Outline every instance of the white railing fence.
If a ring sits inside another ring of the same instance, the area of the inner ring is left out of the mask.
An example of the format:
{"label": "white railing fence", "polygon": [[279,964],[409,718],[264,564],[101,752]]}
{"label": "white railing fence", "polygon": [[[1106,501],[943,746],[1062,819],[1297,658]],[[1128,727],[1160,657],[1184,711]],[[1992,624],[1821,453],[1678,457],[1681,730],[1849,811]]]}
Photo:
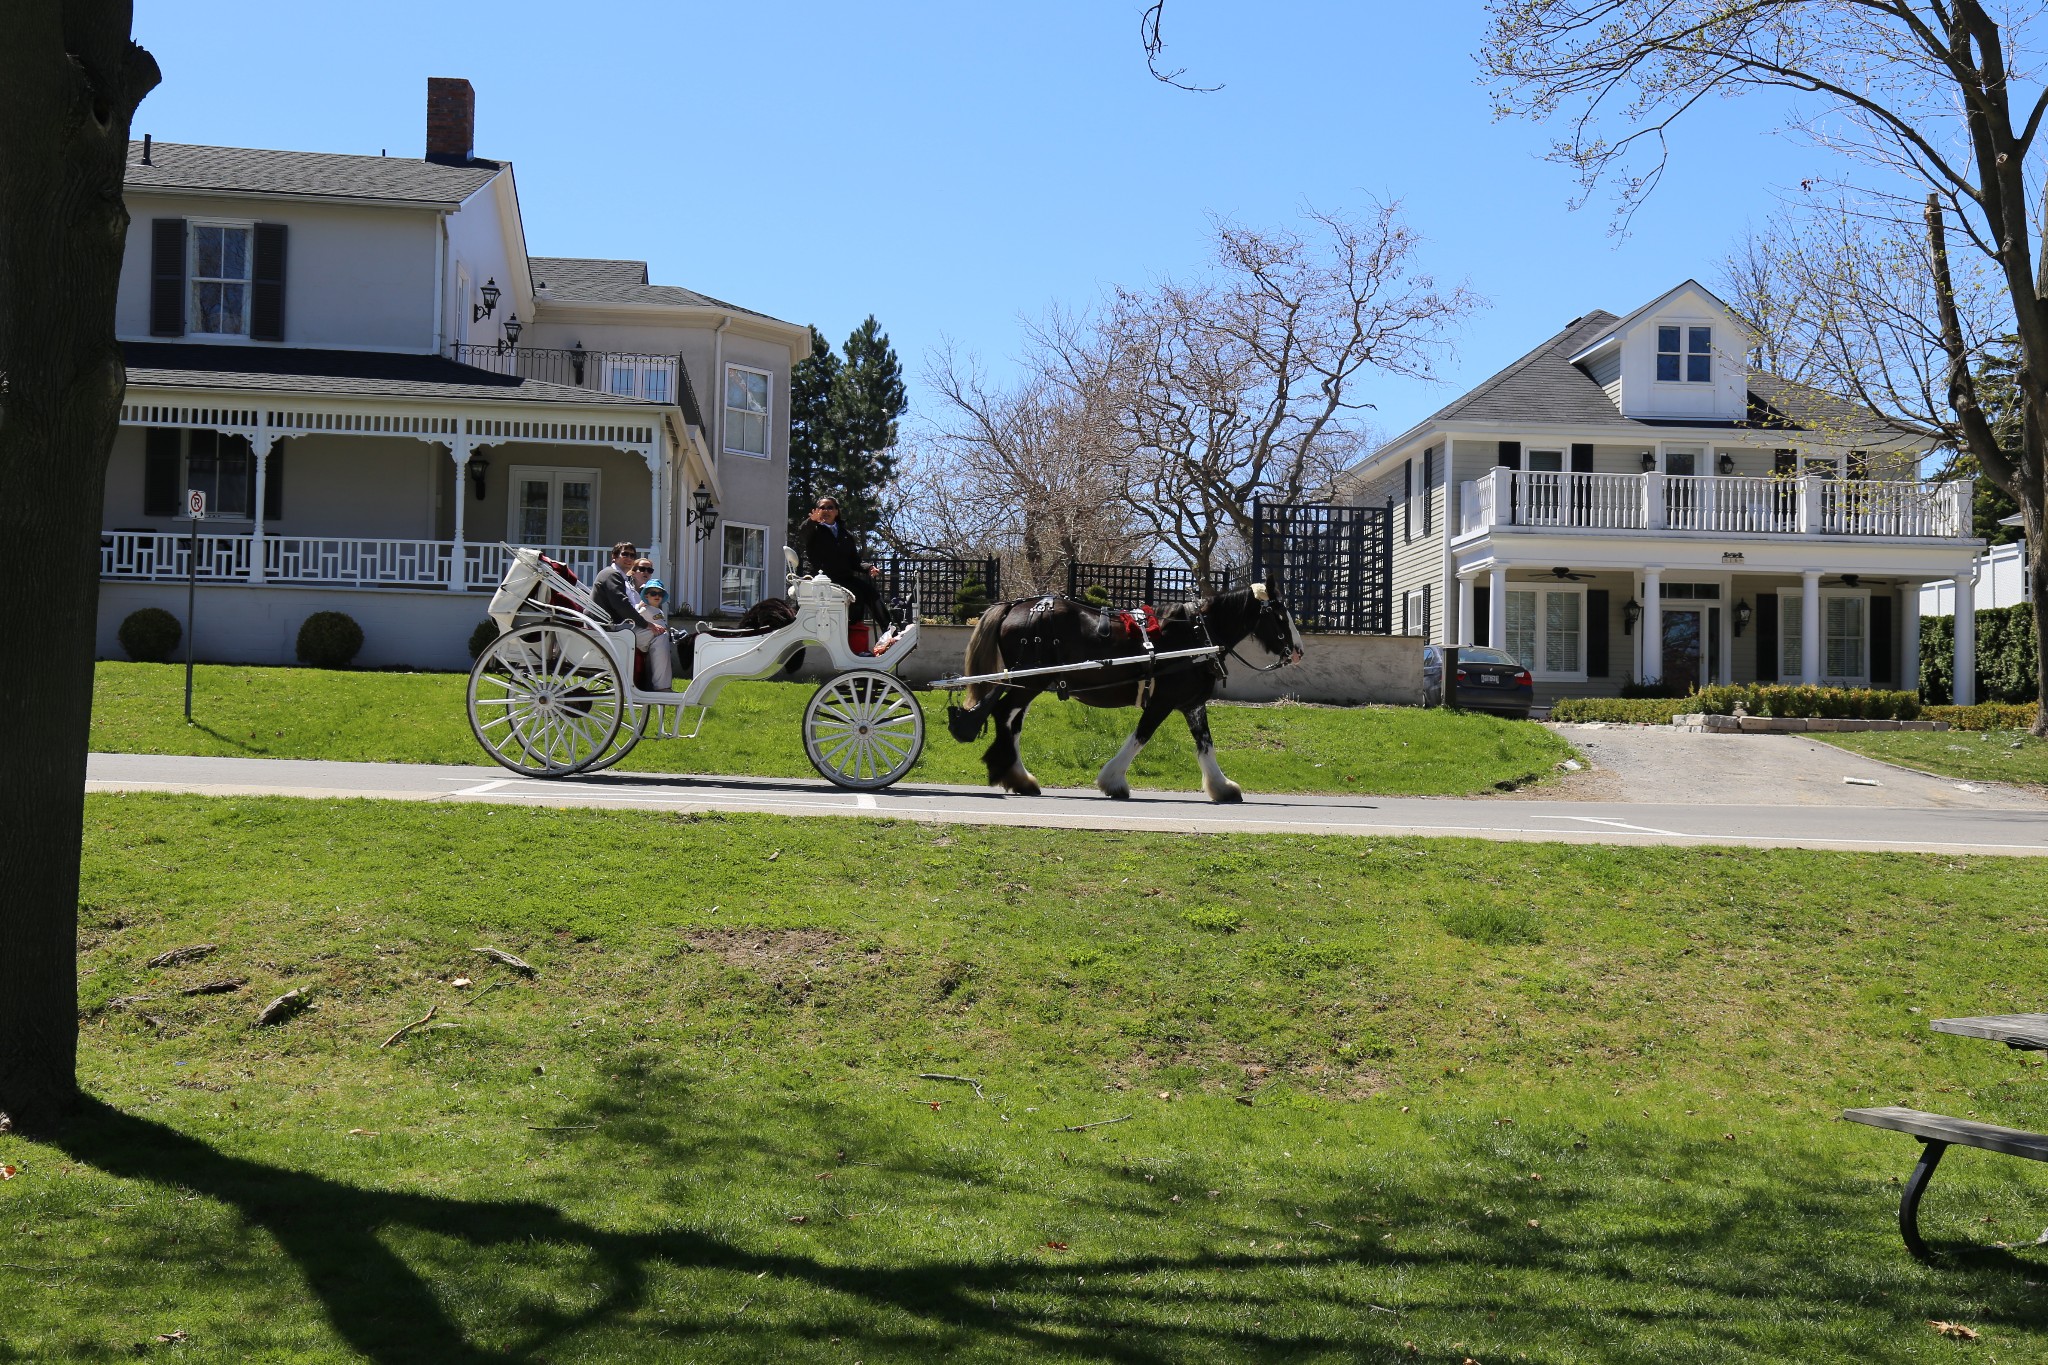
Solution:
{"label": "white railing fence", "polygon": [[[261,577],[252,572],[250,535],[200,535],[197,539],[197,580],[206,583],[262,583],[285,586],[414,588],[490,592],[500,583],[509,554],[502,545],[464,543],[459,557],[452,541],[373,538],[285,536],[269,535],[264,538]],[[112,531],[101,535],[101,578],[128,581],[181,581],[188,577],[192,540],[188,534],[172,531]],[[537,548],[570,566],[585,583],[604,565],[604,551],[598,547],[548,545]]]}
{"label": "white railing fence", "polygon": [[1665,530],[1708,533],[1861,535],[1924,538],[1969,537],[1974,485],[1962,480],[1945,483],[1846,481],[1812,477],[1793,479],[1751,476],[1677,476],[1517,470],[1501,467],[1461,486],[1460,534],[1472,534],[1498,525],[1590,530]]}

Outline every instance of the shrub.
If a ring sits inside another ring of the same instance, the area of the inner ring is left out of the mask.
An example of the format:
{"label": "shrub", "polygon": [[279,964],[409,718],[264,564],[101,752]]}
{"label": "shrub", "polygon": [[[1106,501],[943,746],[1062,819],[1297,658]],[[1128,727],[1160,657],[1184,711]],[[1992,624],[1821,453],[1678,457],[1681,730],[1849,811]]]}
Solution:
{"label": "shrub", "polygon": [[1745,714],[1784,718],[1916,719],[1922,711],[1917,697],[1910,692],[1832,688],[1798,684],[1753,684],[1710,687],[1681,698],[1647,698],[1627,699],[1579,698],[1562,700],[1551,707],[1552,721],[1598,721],[1651,724],[1668,723],[1673,716],[1692,713],[1732,715],[1739,709]]}
{"label": "shrub", "polygon": [[296,655],[301,662],[314,667],[338,669],[347,667],[362,647],[364,639],[360,626],[344,612],[323,611],[309,616],[303,624],[297,638]]}
{"label": "shrub", "polygon": [[474,660],[499,637],[500,631],[496,621],[486,616],[476,627],[469,638],[467,648],[470,657]]}
{"label": "shrub", "polygon": [[1971,706],[1935,705],[1922,708],[1922,716],[1928,719],[1947,722],[1953,729],[1961,731],[2013,730],[2030,730],[2038,714],[2036,703],[2006,703],[1986,702]]}
{"label": "shrub", "polygon": [[[1977,694],[1983,700],[2007,703],[2033,702],[2039,695],[2032,605],[2022,604],[2013,607],[1977,610],[1976,672]],[[1930,702],[1947,702],[1953,695],[1954,616],[1924,617],[1921,624],[1920,696]]]}
{"label": "shrub", "polygon": [[952,605],[952,615],[955,622],[963,623],[980,615],[991,603],[987,588],[978,575],[971,574],[964,578],[956,592]]}
{"label": "shrub", "polygon": [[1081,591],[1080,600],[1091,607],[1101,610],[1109,609],[1111,603],[1111,598],[1106,588],[1099,584],[1089,584]]}
{"label": "shrub", "polygon": [[1694,710],[1693,699],[1647,698],[1567,698],[1554,703],[1550,708],[1549,719],[1560,722],[1596,722],[1654,724],[1668,724],[1673,716]]}
{"label": "shrub", "polygon": [[163,662],[169,659],[182,638],[183,630],[177,618],[163,608],[147,607],[135,611],[125,618],[118,630],[118,640],[131,659],[140,662]]}

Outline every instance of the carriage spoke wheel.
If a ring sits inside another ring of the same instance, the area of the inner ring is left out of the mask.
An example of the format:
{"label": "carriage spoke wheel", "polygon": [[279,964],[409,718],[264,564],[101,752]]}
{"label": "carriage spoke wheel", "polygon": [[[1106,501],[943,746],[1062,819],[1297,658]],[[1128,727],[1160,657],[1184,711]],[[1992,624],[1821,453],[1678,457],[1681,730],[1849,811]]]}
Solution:
{"label": "carriage spoke wheel", "polygon": [[602,755],[583,766],[580,772],[593,773],[610,768],[624,758],[643,737],[654,716],[654,708],[628,702],[625,706],[622,721],[610,746]]}
{"label": "carriage spoke wheel", "polygon": [[507,631],[483,651],[472,670],[467,691],[468,713],[475,737],[500,765],[526,776],[564,776],[583,770],[610,752],[625,715],[622,679],[603,646],[588,634],[570,627],[543,624]]}
{"label": "carriage spoke wheel", "polygon": [[878,670],[859,670],[839,675],[823,684],[808,703],[802,724],[806,751],[817,770],[835,785],[868,791],[888,786],[906,774],[919,757],[924,741],[924,711],[906,686],[892,674]]}

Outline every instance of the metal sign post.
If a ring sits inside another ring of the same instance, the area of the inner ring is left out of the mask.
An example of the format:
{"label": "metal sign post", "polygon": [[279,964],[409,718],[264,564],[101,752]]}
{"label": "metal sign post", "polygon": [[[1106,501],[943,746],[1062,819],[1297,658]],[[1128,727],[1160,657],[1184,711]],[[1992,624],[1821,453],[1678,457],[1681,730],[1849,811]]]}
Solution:
{"label": "metal sign post", "polygon": [[188,604],[185,631],[186,655],[184,716],[189,725],[192,721],[193,676],[197,562],[198,558],[197,539],[199,524],[205,517],[206,495],[202,489],[187,490],[186,501],[191,527],[188,545]]}

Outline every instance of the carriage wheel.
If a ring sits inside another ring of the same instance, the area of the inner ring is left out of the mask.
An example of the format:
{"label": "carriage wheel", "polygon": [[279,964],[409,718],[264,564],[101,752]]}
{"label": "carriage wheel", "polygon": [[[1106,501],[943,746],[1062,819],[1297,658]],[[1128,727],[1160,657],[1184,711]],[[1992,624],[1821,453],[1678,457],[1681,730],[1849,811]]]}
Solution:
{"label": "carriage wheel", "polygon": [[922,752],[925,726],[922,708],[906,686],[890,673],[878,670],[857,670],[834,677],[820,687],[807,706],[803,721],[804,744],[812,763],[825,778],[842,787],[872,791],[890,785],[907,773]]}
{"label": "carriage wheel", "polygon": [[623,682],[604,647],[586,632],[545,623],[504,633],[482,652],[472,670],[467,695],[469,720],[476,738],[500,765],[526,776],[565,776],[579,771],[606,755],[619,731],[625,711]]}
{"label": "carriage wheel", "polygon": [[584,773],[593,773],[608,769],[623,759],[643,737],[654,713],[653,707],[627,703],[621,723],[612,744],[602,755],[585,765],[580,771]]}

